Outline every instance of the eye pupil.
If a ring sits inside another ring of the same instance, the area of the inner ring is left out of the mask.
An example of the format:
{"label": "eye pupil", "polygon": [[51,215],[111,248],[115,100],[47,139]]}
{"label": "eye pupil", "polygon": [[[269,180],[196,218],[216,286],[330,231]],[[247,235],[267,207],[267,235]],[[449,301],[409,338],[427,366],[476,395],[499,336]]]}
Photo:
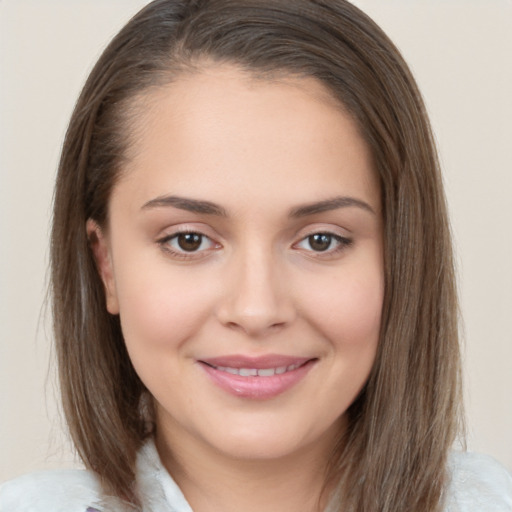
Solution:
{"label": "eye pupil", "polygon": [[201,246],[202,240],[202,235],[195,233],[183,233],[178,235],[177,241],[180,248],[185,251],[191,252],[197,250]]}
{"label": "eye pupil", "polygon": [[307,237],[311,248],[316,251],[325,251],[331,246],[332,236],[327,234],[318,233]]}

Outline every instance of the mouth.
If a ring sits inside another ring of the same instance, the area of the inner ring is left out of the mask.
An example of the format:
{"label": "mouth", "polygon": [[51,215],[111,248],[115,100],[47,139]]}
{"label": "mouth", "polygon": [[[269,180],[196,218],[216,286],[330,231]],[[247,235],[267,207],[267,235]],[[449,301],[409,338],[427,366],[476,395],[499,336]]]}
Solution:
{"label": "mouth", "polygon": [[203,360],[198,361],[206,373],[217,386],[233,395],[242,398],[256,399],[260,400],[269,399],[281,394],[298,384],[308,373],[318,360],[317,358],[302,358],[270,355],[256,358],[252,358],[241,356],[228,356]]}
{"label": "mouth", "polygon": [[233,375],[238,375],[242,377],[271,377],[275,375],[281,375],[295,370],[306,363],[299,364],[299,363],[282,366],[266,368],[240,368],[225,366],[216,366],[205,362],[205,364],[216,370]]}

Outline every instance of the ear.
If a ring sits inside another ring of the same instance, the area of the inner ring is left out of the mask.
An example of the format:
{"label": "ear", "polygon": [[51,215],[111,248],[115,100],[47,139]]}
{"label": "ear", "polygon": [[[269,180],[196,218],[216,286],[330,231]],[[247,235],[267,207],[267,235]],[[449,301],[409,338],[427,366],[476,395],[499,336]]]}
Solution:
{"label": "ear", "polygon": [[106,301],[106,307],[109,313],[113,314],[119,314],[119,307],[113,269],[111,252],[108,240],[100,226],[93,219],[88,219],[86,223],[86,229],[89,243],[93,253],[97,268],[104,285]]}

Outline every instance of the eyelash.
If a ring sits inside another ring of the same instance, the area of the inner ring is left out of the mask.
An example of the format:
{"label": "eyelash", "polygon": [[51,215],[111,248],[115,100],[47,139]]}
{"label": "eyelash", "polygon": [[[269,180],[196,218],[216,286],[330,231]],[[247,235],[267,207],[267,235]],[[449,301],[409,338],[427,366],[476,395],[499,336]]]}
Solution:
{"label": "eyelash", "polygon": [[[157,240],[157,242],[163,250],[178,259],[187,260],[200,258],[206,256],[207,252],[213,249],[222,247],[221,245],[215,242],[208,236],[198,231],[190,230],[183,230],[163,237]],[[299,248],[302,243],[309,243],[310,249],[304,249],[308,252],[311,252],[313,257],[319,258],[331,256],[338,254],[342,252],[353,244],[353,240],[327,231],[316,231],[305,236],[298,242],[292,245],[293,248]],[[179,236],[194,235],[200,239],[198,248],[194,250],[188,251],[184,249],[173,248],[171,241],[178,241]],[[312,239],[319,236],[326,237],[330,240],[327,248],[323,250],[316,250],[311,247]],[[210,247],[201,250],[201,247],[206,240],[210,242]],[[334,242],[337,246],[330,248]]]}
{"label": "eyelash", "polygon": [[[342,252],[353,244],[353,240],[328,231],[317,231],[312,233],[311,233],[301,239],[298,243],[294,244],[294,247],[297,247],[304,243],[309,243],[311,249],[307,252],[312,252],[313,256],[318,258],[336,255]],[[313,237],[319,237],[317,236],[328,237],[329,241],[329,246],[324,250],[314,250],[311,246]],[[334,241],[336,245],[334,249],[330,248]]]}
{"label": "eyelash", "polygon": [[201,251],[196,250],[188,251],[184,249],[177,249],[172,247],[171,242],[174,240],[178,241],[180,236],[195,235],[200,238],[200,243],[199,248],[202,246],[205,240],[209,240],[212,247],[216,248],[220,247],[220,244],[216,244],[210,237],[198,231],[190,230],[182,230],[169,235],[167,235],[157,240],[157,242],[164,251],[171,254],[174,257],[178,259],[187,260],[205,256],[207,251],[212,249],[210,248],[201,250]]}

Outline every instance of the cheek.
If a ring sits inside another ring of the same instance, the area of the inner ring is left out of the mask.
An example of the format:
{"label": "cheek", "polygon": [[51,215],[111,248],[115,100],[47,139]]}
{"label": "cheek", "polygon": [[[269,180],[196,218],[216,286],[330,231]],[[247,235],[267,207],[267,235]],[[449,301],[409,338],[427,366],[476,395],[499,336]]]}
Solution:
{"label": "cheek", "polygon": [[377,267],[366,272],[347,271],[324,282],[323,289],[312,295],[309,302],[310,317],[317,319],[316,324],[318,329],[334,344],[347,350],[356,350],[371,347],[375,349],[379,338],[384,288],[382,274]]}
{"label": "cheek", "polygon": [[131,354],[139,350],[146,357],[154,357],[156,352],[145,352],[148,348],[163,352],[171,347],[178,348],[200,327],[209,314],[214,297],[213,286],[209,286],[198,276],[180,269],[176,270],[161,262],[151,265],[146,265],[143,271],[134,271],[127,268],[119,270],[116,274],[117,287],[121,324],[126,344]]}
{"label": "cheek", "polygon": [[383,294],[383,288],[380,281],[369,279],[364,279],[349,283],[344,287],[339,296],[338,301],[340,328],[348,334],[352,333],[356,341],[360,338],[372,341],[379,334],[381,318]]}
{"label": "cheek", "polygon": [[360,272],[355,268],[350,271],[341,273],[337,277],[325,282],[325,293],[317,293],[310,303],[309,318],[315,318],[315,329],[321,333],[326,348],[327,364],[331,371],[326,371],[326,387],[328,391],[325,395],[325,401],[329,404],[334,418],[342,415],[358,395],[368,378],[374,363],[379,340],[384,287],[380,266]]}

